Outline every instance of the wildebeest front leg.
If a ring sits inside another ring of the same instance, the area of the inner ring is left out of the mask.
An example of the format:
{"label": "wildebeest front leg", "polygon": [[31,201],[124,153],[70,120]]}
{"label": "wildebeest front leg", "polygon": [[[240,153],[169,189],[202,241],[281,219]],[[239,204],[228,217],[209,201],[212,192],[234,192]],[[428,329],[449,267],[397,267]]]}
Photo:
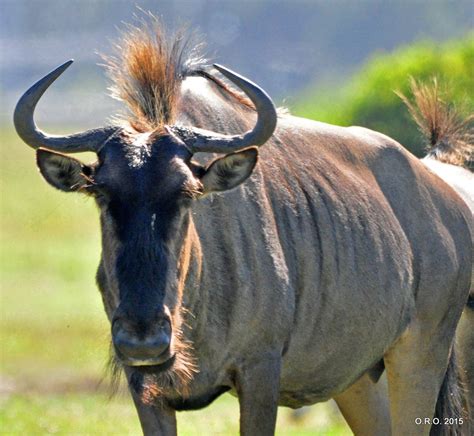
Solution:
{"label": "wildebeest front leg", "polygon": [[276,357],[268,357],[251,365],[239,368],[236,379],[237,390],[239,399],[240,409],[240,434],[243,436],[269,436],[274,434],[275,430],[279,392],[280,366],[281,368],[280,356]]}
{"label": "wildebeest front leg", "polygon": [[[137,394],[131,387],[130,392],[134,402],[138,415],[144,436],[177,436],[177,430],[176,415],[175,411],[162,405],[154,406],[144,404]],[[125,372],[128,380],[130,381],[131,371],[126,369]]]}

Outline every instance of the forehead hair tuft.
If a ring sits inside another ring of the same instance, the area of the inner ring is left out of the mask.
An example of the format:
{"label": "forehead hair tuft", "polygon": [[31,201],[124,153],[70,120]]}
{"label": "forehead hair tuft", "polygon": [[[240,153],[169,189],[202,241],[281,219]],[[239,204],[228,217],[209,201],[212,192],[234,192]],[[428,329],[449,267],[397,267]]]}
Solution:
{"label": "forehead hair tuft", "polygon": [[124,120],[121,116],[118,121],[125,122],[138,132],[143,132],[161,129],[164,124],[173,123],[177,108],[180,84],[184,77],[194,70],[204,67],[206,63],[204,57],[200,54],[203,44],[194,43],[193,39],[185,29],[178,30],[172,37],[167,35],[163,26],[159,19],[149,13],[140,21],[138,26],[127,25],[119,41],[114,44],[114,54],[110,56],[103,56],[108,75],[112,82],[110,89],[112,97],[125,102],[128,108],[128,112]]}

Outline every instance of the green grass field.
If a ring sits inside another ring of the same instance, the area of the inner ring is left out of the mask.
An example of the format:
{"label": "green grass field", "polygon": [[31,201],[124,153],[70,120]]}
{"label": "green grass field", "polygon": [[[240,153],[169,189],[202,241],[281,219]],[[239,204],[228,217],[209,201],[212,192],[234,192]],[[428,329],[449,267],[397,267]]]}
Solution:
{"label": "green grass field", "polygon": [[[139,435],[140,428],[132,403],[125,390],[110,400],[107,391],[107,378],[103,381],[109,345],[109,328],[94,281],[95,271],[100,251],[98,215],[92,200],[79,195],[61,193],[48,186],[36,170],[34,152],[23,144],[9,128],[3,128],[1,132],[1,220],[0,259],[1,270],[0,365],[0,433],[10,435],[62,434],[67,435]],[[180,435],[238,435],[238,404],[232,396],[225,395],[203,411],[182,413],[178,417]],[[299,422],[292,420],[289,410],[280,408],[277,429],[278,435],[351,435],[332,403],[314,406]],[[87,161],[94,157],[90,155],[80,157]]]}

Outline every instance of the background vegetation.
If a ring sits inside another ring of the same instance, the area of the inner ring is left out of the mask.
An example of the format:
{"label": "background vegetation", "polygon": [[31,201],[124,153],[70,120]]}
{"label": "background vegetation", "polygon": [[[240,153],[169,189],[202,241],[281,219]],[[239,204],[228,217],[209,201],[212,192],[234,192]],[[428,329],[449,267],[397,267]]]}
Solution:
{"label": "background vegetation", "polygon": [[419,80],[428,81],[436,77],[445,92],[445,99],[463,107],[466,112],[472,112],[474,106],[474,33],[463,38],[439,45],[428,40],[400,48],[391,53],[373,55],[368,61],[348,82],[339,89],[333,87],[326,89],[321,86],[306,91],[300,102],[295,105],[294,113],[302,116],[340,125],[358,125],[382,132],[395,139],[418,156],[424,156],[424,144],[415,124],[409,115],[404,104],[394,91],[409,95],[409,76]]}
{"label": "background vegetation", "polygon": [[[103,383],[109,345],[109,328],[94,281],[100,250],[97,212],[91,198],[55,191],[42,180],[35,167],[34,152],[26,147],[12,130],[11,117],[16,98],[33,80],[72,56],[78,61],[39,104],[37,120],[48,131],[67,132],[96,126],[117,108],[105,95],[106,85],[94,51],[108,52],[108,39],[117,37],[116,25],[123,20],[130,23],[136,4],[164,16],[167,23],[188,21],[205,35],[211,56],[262,84],[278,101],[301,91],[301,98],[286,102],[296,114],[338,124],[360,124],[386,133],[420,153],[417,131],[392,89],[406,91],[409,74],[421,79],[435,75],[447,81],[457,102],[465,100],[472,109],[474,49],[473,36],[439,45],[438,41],[461,36],[472,23],[470,0],[447,1],[439,0],[389,2],[341,0],[336,2],[265,0],[229,2],[218,0],[162,0],[156,12],[157,0],[69,0],[0,0],[0,90],[1,94],[0,121],[0,228],[0,433],[11,435],[59,434],[68,435],[140,435],[138,420],[125,390],[109,400],[106,379]],[[226,435],[238,433],[238,408],[236,400],[226,394],[204,411],[179,414],[180,435]],[[343,423],[332,403],[315,406],[301,421],[293,421],[287,408],[279,411],[278,435],[350,435],[348,427]],[[393,49],[420,39],[426,40],[403,48]],[[79,156],[87,162],[94,156]]]}

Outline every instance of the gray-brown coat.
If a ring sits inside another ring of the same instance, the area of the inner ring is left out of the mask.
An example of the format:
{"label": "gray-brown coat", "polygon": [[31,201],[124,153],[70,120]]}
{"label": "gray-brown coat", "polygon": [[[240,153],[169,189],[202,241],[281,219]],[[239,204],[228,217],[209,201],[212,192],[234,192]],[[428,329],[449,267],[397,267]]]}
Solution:
{"label": "gray-brown coat", "polygon": [[[32,88],[18,103],[15,121],[21,137],[38,150],[38,165],[47,181],[64,191],[81,190],[95,196],[101,212],[102,256],[97,279],[112,326],[115,351],[127,374],[145,434],[176,433],[175,410],[203,407],[227,389],[238,395],[241,406],[241,434],[273,434],[278,404],[296,408],[336,396],[383,360],[387,369],[391,403],[393,434],[426,434],[426,428],[414,425],[416,416],[433,416],[437,397],[448,396],[441,386],[447,370],[453,336],[470,287],[472,218],[467,207],[449,187],[395,141],[381,134],[359,127],[343,128],[280,114],[273,134],[275,118],[270,99],[257,86],[221,67],[217,69],[244,90],[258,110],[257,124],[253,105],[227,87],[215,70],[195,70],[179,78],[175,51],[158,50],[140,30],[130,41],[122,68],[134,81],[121,74],[116,83],[137,116],[124,128],[111,127],[64,138],[52,138],[36,129],[31,115],[38,98],[68,65],[61,67]],[[82,150],[90,146],[98,153],[98,164],[91,167],[49,149]],[[196,151],[233,151],[205,168],[190,159]],[[159,87],[171,79],[173,86]]]}

